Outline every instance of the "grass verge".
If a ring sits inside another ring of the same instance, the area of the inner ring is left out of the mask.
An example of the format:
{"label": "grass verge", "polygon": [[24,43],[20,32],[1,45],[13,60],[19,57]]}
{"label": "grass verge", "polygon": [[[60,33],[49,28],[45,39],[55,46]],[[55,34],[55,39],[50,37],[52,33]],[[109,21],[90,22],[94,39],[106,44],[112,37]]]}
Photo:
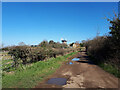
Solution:
{"label": "grass verge", "polygon": [[102,63],[98,65],[104,70],[110,73],[119,78],[120,78],[120,71],[118,71],[118,69],[112,65],[108,64],[106,64]]}
{"label": "grass verge", "polygon": [[104,70],[111,74],[112,74],[116,77],[120,78],[120,71],[114,66],[108,63],[100,62],[95,58],[91,55],[88,54],[89,57],[92,62],[93,60],[93,62]]}
{"label": "grass verge", "polygon": [[31,88],[38,84],[38,82],[42,81],[43,79],[44,81],[44,78],[51,74],[55,72],[57,68],[59,68],[63,61],[64,61],[70,56],[76,54],[76,52],[75,52],[68,54],[64,56],[60,56],[56,58],[52,58],[48,60],[44,61],[40,61],[32,64],[32,65],[28,67],[26,66],[22,66],[22,68],[18,68],[14,73],[8,74],[4,73],[6,74],[3,74],[2,81],[2,87],[5,88]]}

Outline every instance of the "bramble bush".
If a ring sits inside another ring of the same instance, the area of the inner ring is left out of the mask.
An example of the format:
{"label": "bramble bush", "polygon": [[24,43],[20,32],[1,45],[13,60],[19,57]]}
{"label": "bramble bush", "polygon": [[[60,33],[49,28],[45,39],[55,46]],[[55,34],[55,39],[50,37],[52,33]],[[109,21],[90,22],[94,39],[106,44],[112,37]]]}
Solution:
{"label": "bramble bush", "polygon": [[[60,48],[61,47],[55,48],[51,47],[51,43],[56,44],[52,42],[50,42],[50,46],[46,41],[44,41],[36,47],[31,47],[26,45],[20,46],[15,46],[10,49],[8,55],[9,53],[12,57],[13,55],[14,65],[16,67],[20,66],[19,65],[19,64],[23,64],[25,65],[29,63],[37,62],[38,61],[42,61],[48,58],[54,57],[55,58],[57,57],[55,56],[61,55],[63,56],[64,55],[71,52],[76,51],[71,48],[68,48],[66,49],[62,47]],[[60,45],[62,45],[61,43]]]}
{"label": "bramble bush", "polygon": [[95,61],[95,62],[100,63],[108,63],[116,67],[120,70],[120,19],[117,17],[116,16],[114,20],[107,19],[109,20],[107,21],[109,21],[111,25],[109,29],[110,29],[109,35],[107,36],[98,36],[91,40],[85,41],[84,44],[86,47],[86,49],[87,53],[91,55],[96,58]]}

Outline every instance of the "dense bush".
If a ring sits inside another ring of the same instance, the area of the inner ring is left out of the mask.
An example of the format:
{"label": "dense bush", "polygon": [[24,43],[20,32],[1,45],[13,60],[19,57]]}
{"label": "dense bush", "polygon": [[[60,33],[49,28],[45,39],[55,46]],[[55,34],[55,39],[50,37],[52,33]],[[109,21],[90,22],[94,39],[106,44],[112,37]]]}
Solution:
{"label": "dense bush", "polygon": [[39,45],[41,47],[49,47],[49,45],[48,41],[44,41],[46,40],[42,41]]}
{"label": "dense bush", "polygon": [[109,32],[111,36],[109,39],[110,39],[110,44],[108,44],[112,46],[110,48],[112,55],[111,54],[112,59],[115,58],[113,59],[115,60],[111,60],[113,64],[114,62],[116,66],[117,65],[120,71],[120,18],[116,16],[118,15],[115,15],[115,17],[113,20],[108,19],[110,20],[107,21],[109,21],[111,25],[109,29],[112,31]]}
{"label": "dense bush", "polygon": [[9,53],[12,57],[13,55],[14,64],[15,62],[15,67],[17,67],[19,63],[19,61],[17,60],[21,59],[23,64],[26,64],[27,62],[27,60],[26,60],[28,56],[30,51],[28,47],[29,46],[14,46],[16,47],[12,47],[9,52],[8,55]]}
{"label": "dense bush", "polygon": [[110,29],[112,31],[110,31],[108,36],[99,36],[98,38],[98,36],[91,40],[88,40],[84,42],[84,44],[86,47],[86,49],[87,53],[91,55],[96,58],[96,61],[94,62],[101,63],[108,63],[115,66],[120,69],[120,22],[119,18],[115,17],[117,18],[113,20],[107,20],[110,21],[111,24]]}
{"label": "dense bush", "polygon": [[[65,47],[63,48],[64,47],[59,48],[61,47],[55,48],[57,47],[53,48],[53,46],[51,47],[50,45],[54,45],[56,43],[52,42],[46,43],[48,42],[44,41],[43,42],[39,44],[40,45],[36,47],[26,46],[27,45],[21,46],[15,46],[10,49],[8,55],[9,53],[12,57],[13,55],[14,62],[14,66],[17,67],[20,63],[25,64],[31,63],[33,62],[42,61],[48,58],[54,57],[55,59],[57,55],[64,55],[70,52],[76,51],[70,48],[65,49]],[[51,43],[55,43],[53,44]],[[60,45],[62,45],[61,43]]]}
{"label": "dense bush", "polygon": [[10,49],[7,47],[3,47],[5,48],[1,48],[0,50],[3,51],[8,51]]}
{"label": "dense bush", "polygon": [[104,59],[107,58],[108,50],[109,46],[108,45],[108,39],[105,37],[97,37],[92,40],[88,40],[85,44],[87,51],[87,52],[96,58],[98,58],[97,61],[98,59],[100,63],[102,60],[102,63]]}
{"label": "dense bush", "polygon": [[44,40],[44,41],[41,42],[38,46],[42,47],[46,47],[49,48],[47,47],[51,48],[49,47],[54,48],[68,48],[68,45],[63,43],[55,42],[52,40],[48,41],[50,42]]}
{"label": "dense bush", "polygon": [[83,47],[85,45],[82,43],[80,43],[80,47]]}

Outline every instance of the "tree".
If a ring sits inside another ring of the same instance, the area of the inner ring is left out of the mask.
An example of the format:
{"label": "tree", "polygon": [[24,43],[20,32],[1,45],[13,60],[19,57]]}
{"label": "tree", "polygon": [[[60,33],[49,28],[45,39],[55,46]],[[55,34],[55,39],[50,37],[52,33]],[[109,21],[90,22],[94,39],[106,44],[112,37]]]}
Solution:
{"label": "tree", "polygon": [[48,47],[49,45],[48,41],[45,40],[41,42],[38,46],[43,47]]}
{"label": "tree", "polygon": [[84,43],[80,43],[80,47],[83,47],[84,45]]}
{"label": "tree", "polygon": [[63,43],[62,44],[62,48],[68,48],[68,45]]}
{"label": "tree", "polygon": [[110,34],[111,34],[113,39],[117,42],[120,42],[120,19],[118,18],[115,19],[110,21],[110,22],[112,25],[110,28],[111,32],[110,30]]}
{"label": "tree", "polygon": [[27,57],[29,53],[28,46],[16,46],[14,47],[10,50],[8,54],[11,54],[9,55],[13,56],[14,65],[16,68],[19,64],[20,63],[19,60],[21,60],[23,64],[26,64],[27,62]]}
{"label": "tree", "polygon": [[74,43],[73,43],[68,44],[72,47]]}
{"label": "tree", "polygon": [[52,40],[51,41],[50,39],[49,44],[52,48],[57,48],[57,43]]}
{"label": "tree", "polygon": [[49,44],[54,44],[55,43],[52,39],[51,41],[50,39]]}

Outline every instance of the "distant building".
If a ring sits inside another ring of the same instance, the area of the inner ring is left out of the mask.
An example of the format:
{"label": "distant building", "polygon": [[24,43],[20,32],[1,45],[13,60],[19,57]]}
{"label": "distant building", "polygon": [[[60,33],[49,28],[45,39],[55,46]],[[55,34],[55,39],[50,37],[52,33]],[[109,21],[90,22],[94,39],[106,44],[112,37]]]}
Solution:
{"label": "distant building", "polygon": [[79,43],[74,43],[73,46],[73,48],[76,48],[80,46]]}

